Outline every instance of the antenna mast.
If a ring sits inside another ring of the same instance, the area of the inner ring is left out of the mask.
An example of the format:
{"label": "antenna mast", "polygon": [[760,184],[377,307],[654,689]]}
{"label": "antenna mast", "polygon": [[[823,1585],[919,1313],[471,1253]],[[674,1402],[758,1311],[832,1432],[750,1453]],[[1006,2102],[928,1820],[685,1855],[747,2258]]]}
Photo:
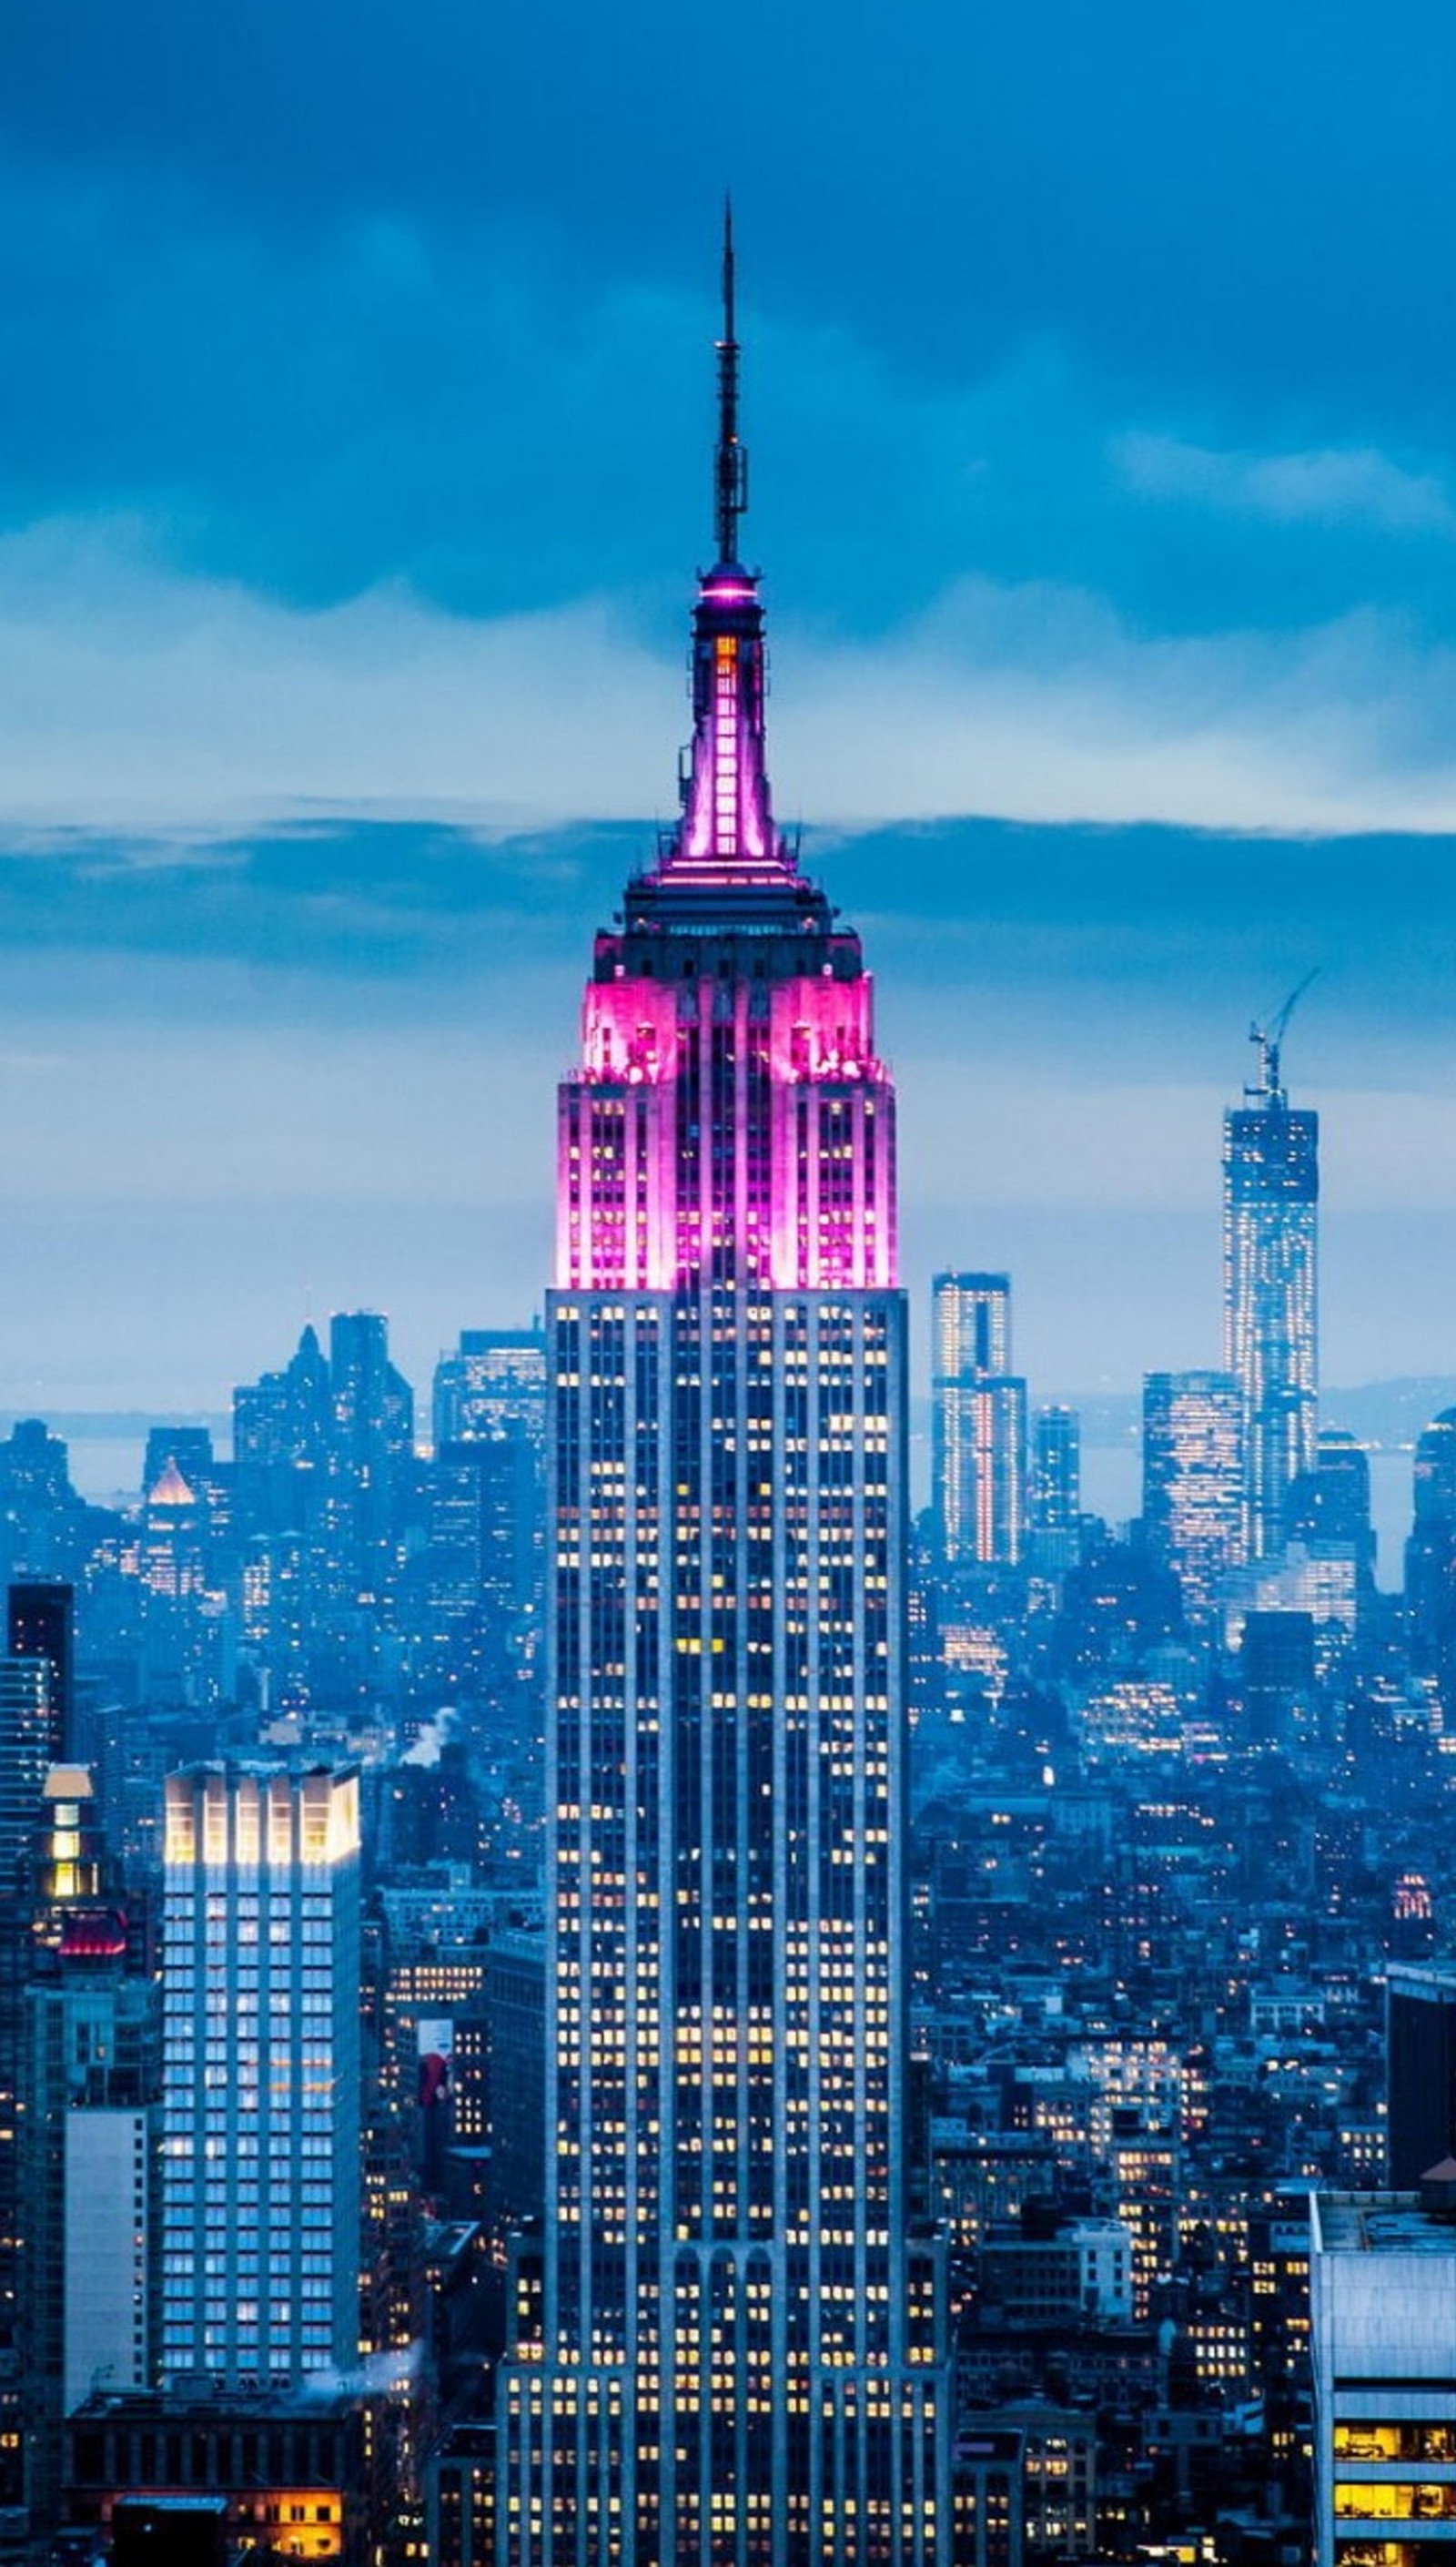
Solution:
{"label": "antenna mast", "polygon": [[738,556],[736,524],[748,505],[748,456],[738,434],[739,345],[736,335],[735,296],[735,258],[730,200],[725,199],[722,275],[723,333],[717,343],[719,423],[715,464],[715,525],[717,556],[720,563],[736,563]]}

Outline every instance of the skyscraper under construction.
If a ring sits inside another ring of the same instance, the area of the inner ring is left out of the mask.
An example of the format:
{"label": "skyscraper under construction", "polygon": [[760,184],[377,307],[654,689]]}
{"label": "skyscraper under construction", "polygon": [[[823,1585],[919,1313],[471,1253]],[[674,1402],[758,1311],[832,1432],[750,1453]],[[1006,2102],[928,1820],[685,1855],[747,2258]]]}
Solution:
{"label": "skyscraper under construction", "polygon": [[1260,1062],[1257,1079],[1224,1117],[1223,1204],[1224,1369],[1239,1382],[1244,1411],[1245,1539],[1251,1557],[1272,1556],[1284,1545],[1286,1500],[1294,1478],[1315,1467],[1318,1427],[1317,1247],[1319,1117],[1313,1110],[1291,1108],[1281,1071],[1281,1036],[1294,1000],[1289,1001],[1271,1033],[1253,1029]]}

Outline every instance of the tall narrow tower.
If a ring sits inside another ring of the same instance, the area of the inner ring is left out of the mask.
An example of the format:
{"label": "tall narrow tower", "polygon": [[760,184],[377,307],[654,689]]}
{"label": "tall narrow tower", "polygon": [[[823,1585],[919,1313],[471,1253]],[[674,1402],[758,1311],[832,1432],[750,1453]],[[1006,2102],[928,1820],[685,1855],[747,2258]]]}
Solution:
{"label": "tall narrow tower", "polygon": [[163,2386],[206,2372],[230,2391],[250,2382],[295,2390],[311,2372],[353,2372],[359,2358],[360,2208],[360,2063],[359,1781],[354,1768],[198,1765],[166,1778],[163,1924],[163,2099],[161,2352]]}
{"label": "tall narrow tower", "polygon": [[932,1296],[932,1472],[935,1522],[941,1562],[947,1569],[1015,1566],[1023,1557],[1026,1504],[1027,1384],[1011,1370],[1010,1278],[1004,1274],[947,1273],[935,1276]]}
{"label": "tall narrow tower", "polygon": [[1246,1542],[1252,1557],[1267,1557],[1283,1548],[1286,1497],[1294,1477],[1315,1467],[1318,1426],[1317,1301],[1318,1113],[1290,1107],[1281,1073],[1281,1037],[1294,1001],[1290,1000],[1268,1034],[1256,1026],[1251,1035],[1260,1055],[1257,1080],[1244,1091],[1244,1104],[1225,1113],[1223,1173],[1224,1368],[1238,1380],[1244,1405]]}
{"label": "tall narrow tower", "polygon": [[726,243],[714,566],[700,581],[693,630],[693,736],[678,823],[595,947],[578,1067],[561,1087],[557,1278],[547,1316],[550,1495],[548,2163],[544,2288],[527,2295],[503,2381],[498,2557],[510,2567],[692,2561],[698,2567],[940,2562],[946,2554],[948,2461],[943,2295],[932,2246],[910,2239],[906,2155],[903,1631],[906,1310],[896,1284],[893,1088],[875,1050],[861,951],[774,826],[764,761],[764,611],[737,544],[745,496],[731,240]]}

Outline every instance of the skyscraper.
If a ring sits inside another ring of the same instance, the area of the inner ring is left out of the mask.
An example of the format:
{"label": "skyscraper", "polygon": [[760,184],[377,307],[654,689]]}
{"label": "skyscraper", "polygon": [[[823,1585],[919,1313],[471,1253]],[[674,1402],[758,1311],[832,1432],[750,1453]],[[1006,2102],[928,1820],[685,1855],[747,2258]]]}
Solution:
{"label": "skyscraper", "polygon": [[935,1524],[942,1563],[948,1568],[1013,1566],[1021,1560],[1025,1533],[1026,1382],[1011,1372],[1010,1279],[1005,1274],[947,1273],[934,1278],[932,1307],[932,1462]]}
{"label": "skyscraper", "polygon": [[1037,1411],[1029,1492],[1030,1555],[1035,1569],[1055,1575],[1076,1564],[1081,1550],[1081,1437],[1078,1411],[1058,1403]]}
{"label": "skyscraper", "polygon": [[1150,1373],[1145,1377],[1143,1407],[1143,1521],[1150,1549],[1179,1576],[1186,1610],[1197,1619],[1211,1614],[1221,1583],[1242,1557],[1245,1486],[1242,1393],[1231,1374],[1203,1371]]}
{"label": "skyscraper", "polygon": [[434,1372],[432,1396],[433,1439],[434,1443],[503,1436],[519,1431],[540,1444],[545,1400],[545,1343],[540,1327],[511,1330],[462,1330],[457,1349],[440,1357]]}
{"label": "skyscraper", "polygon": [[521,1670],[528,1652],[534,1669],[539,1643],[545,1549],[545,1343],[539,1327],[530,1330],[462,1331],[458,1351],[440,1357],[433,1383],[433,1459],[428,1472],[428,1534],[426,1565],[430,1626],[443,1668],[458,1677],[473,1661],[488,1690],[497,1693],[509,1668]]}
{"label": "skyscraper", "polygon": [[1270,1034],[1253,1029],[1260,1070],[1241,1107],[1227,1109],[1224,1120],[1223,1203],[1224,1366],[1239,1382],[1244,1405],[1246,1540],[1256,1559],[1278,1552],[1285,1542],[1285,1499],[1295,1476],[1315,1468],[1318,1382],[1317,1301],[1318,1114],[1290,1107],[1281,1074],[1280,1035],[1290,1009],[1287,1005]]}
{"label": "skyscraper", "polygon": [[61,1724],[50,1663],[45,1656],[0,1656],[0,1897],[12,1901],[19,1885],[21,1862],[42,1820],[46,1773],[61,1756]]}
{"label": "skyscraper", "polygon": [[164,2384],[205,2372],[230,2389],[249,2383],[295,2386],[310,2372],[351,2369],[358,2360],[361,2238],[359,1794],[354,1771],[203,1765],[166,1778],[163,1932],[163,2249],[161,2370]]}
{"label": "skyscraper", "polygon": [[1422,2175],[1456,2154],[1456,1971],[1448,1962],[1429,1965],[1393,1962],[1386,1967],[1386,2005],[1387,2150],[1389,2183],[1398,2190],[1417,2185]]}
{"label": "skyscraper", "polygon": [[23,2487],[22,2373],[21,2369],[23,2248],[21,2229],[19,2139],[23,2026],[22,1991],[29,1944],[30,1913],[28,1857],[44,1820],[46,1775],[60,1753],[60,1723],[50,1662],[44,1655],[0,1655],[0,2510],[21,2502]]}
{"label": "skyscraper", "polygon": [[1439,1671],[1446,1690],[1456,1658],[1456,1409],[1443,1411],[1427,1425],[1417,1440],[1413,1471],[1414,1524],[1405,1550],[1405,1585],[1414,1665],[1422,1671]]}
{"label": "skyscraper", "polygon": [[107,1864],[90,1777],[84,1769],[58,1765],[45,1780],[45,1823],[33,1852],[28,1964],[21,2005],[22,2030],[19,2133],[27,2494],[34,2522],[54,2521],[61,2466],[62,2422],[103,2380],[112,2394],[146,2391],[154,2373],[158,1991],[146,1961],[145,1941]]}
{"label": "skyscraper", "polygon": [[584,1011],[582,1064],[561,1087],[557,1282],[547,1311],[550,1487],[548,2143],[544,2294],[529,2293],[502,2381],[501,2556],[524,2567],[678,2560],[720,2567],[835,2561],[926,2567],[944,2556],[948,2455],[942,2298],[930,2243],[911,2239],[907,2206],[902,1564],[905,1530],[905,1310],[896,1283],[893,1088],[875,1050],[861,951],[774,826],[764,760],[764,611],[736,540],[745,498],[729,247],[726,255],[714,567],[700,581],[693,628],[693,735],[680,823],[626,890],[620,924],[598,935]]}
{"label": "skyscraper", "polygon": [[22,1579],[10,1583],[7,1600],[7,1650],[12,1657],[45,1659],[49,1670],[48,1689],[58,1753],[74,1753],[74,1587],[68,1582],[55,1579]]}

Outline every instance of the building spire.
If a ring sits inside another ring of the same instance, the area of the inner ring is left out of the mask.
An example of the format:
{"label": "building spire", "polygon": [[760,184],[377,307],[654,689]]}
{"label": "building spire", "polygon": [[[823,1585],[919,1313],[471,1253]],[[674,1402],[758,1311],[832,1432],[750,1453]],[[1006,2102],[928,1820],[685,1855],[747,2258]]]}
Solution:
{"label": "building spire", "polygon": [[739,345],[736,335],[735,268],[731,199],[725,196],[722,273],[723,329],[717,344],[719,421],[715,464],[715,524],[717,560],[724,565],[737,563],[737,521],[748,505],[748,456],[738,434]]}

